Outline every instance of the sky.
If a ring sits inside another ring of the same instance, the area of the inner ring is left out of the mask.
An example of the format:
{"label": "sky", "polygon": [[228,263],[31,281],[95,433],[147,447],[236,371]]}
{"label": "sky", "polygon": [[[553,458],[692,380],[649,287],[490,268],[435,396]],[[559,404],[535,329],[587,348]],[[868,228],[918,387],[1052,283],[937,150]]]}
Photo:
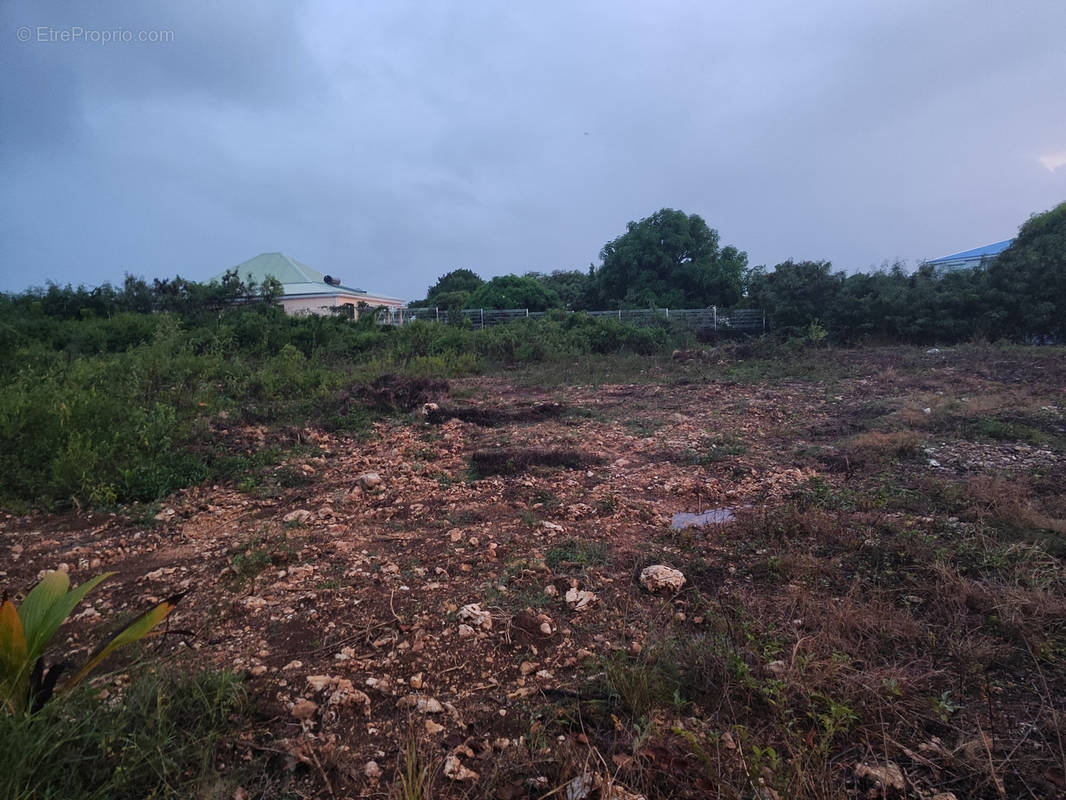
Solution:
{"label": "sky", "polygon": [[795,259],[829,260],[840,271],[868,270],[901,259],[911,264],[1011,237],[1028,217],[1066,200],[1066,4],[1060,0],[824,0],[736,3],[692,1],[384,2],[77,2],[5,0],[0,6],[0,292],[44,285],[121,283],[125,274],[205,280],[261,252],[281,251],[352,286],[405,299],[419,299],[441,274],[463,266],[483,276],[587,267],[628,224],[667,206],[699,215],[756,265]]}

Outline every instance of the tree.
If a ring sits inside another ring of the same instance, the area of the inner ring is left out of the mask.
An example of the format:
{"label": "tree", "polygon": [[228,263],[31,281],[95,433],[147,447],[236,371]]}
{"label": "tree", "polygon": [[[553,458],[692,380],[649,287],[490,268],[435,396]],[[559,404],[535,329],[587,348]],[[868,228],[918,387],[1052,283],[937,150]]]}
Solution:
{"label": "tree", "polygon": [[824,321],[835,305],[840,289],[842,276],[830,274],[831,263],[827,261],[807,261],[795,262],[790,260],[775,266],[772,272],[767,273],[761,268],[753,269],[748,277],[748,298],[750,305],[763,310],[772,329],[783,333],[796,334],[806,329],[815,320]]}
{"label": "tree", "polygon": [[1066,201],[1049,211],[1033,216],[1020,227],[1018,236],[1009,247],[988,266],[989,298],[993,305],[998,307],[994,334],[1017,339],[1051,337],[1061,341],[1066,339]]}
{"label": "tree", "polygon": [[545,288],[555,292],[559,296],[562,306],[571,310],[583,310],[588,308],[588,293],[591,282],[590,274],[580,270],[556,270],[549,274],[537,272],[527,272],[524,277],[535,279]]}
{"label": "tree", "polygon": [[448,309],[458,309],[469,307],[469,296],[486,282],[470,269],[460,268],[447,273],[439,278],[435,284],[428,289],[426,300],[409,305],[424,307],[438,307]]}
{"label": "tree", "polygon": [[562,303],[558,295],[533,278],[513,275],[506,275],[493,278],[475,291],[470,297],[470,308],[513,309],[527,309],[531,311],[544,311],[548,309],[561,307]]}
{"label": "tree", "polygon": [[748,255],[731,246],[719,248],[719,235],[698,216],[671,209],[662,209],[649,217],[627,225],[627,232],[605,245],[600,254],[603,264],[593,277],[593,289],[599,302],[611,305],[637,307],[704,307],[713,305],[730,306],[739,302]]}

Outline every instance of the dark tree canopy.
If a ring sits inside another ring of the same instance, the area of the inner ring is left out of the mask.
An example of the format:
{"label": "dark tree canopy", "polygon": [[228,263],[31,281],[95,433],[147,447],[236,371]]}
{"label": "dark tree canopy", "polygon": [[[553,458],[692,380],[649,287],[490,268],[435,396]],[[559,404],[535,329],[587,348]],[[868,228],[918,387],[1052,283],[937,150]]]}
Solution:
{"label": "dark tree canopy", "polygon": [[1062,340],[1066,339],[1066,201],[1048,211],[1033,216],[1020,227],[1018,235],[1010,247],[997,257],[987,269],[991,297],[1001,310],[992,334],[1011,338],[1048,336]]}
{"label": "dark tree canopy", "polygon": [[548,274],[537,272],[529,272],[524,276],[538,281],[541,285],[557,294],[563,307],[572,310],[584,310],[588,308],[588,294],[591,283],[590,273],[579,270],[556,270]]}
{"label": "dark tree canopy", "polygon": [[753,269],[748,276],[748,302],[753,307],[761,309],[765,312],[774,329],[783,333],[797,333],[816,319],[824,317],[827,311],[836,304],[843,281],[843,274],[831,275],[831,262],[795,261],[790,260],[775,266],[772,272],[766,272],[764,268]]}
{"label": "dark tree canopy", "polygon": [[470,295],[486,282],[470,269],[460,268],[451,271],[440,277],[436,283],[428,290],[426,300],[410,304],[414,306],[423,306],[447,308],[463,308],[468,306]]}
{"label": "dark tree canopy", "polygon": [[556,293],[533,278],[513,275],[505,275],[493,278],[470,295],[470,308],[513,309],[527,309],[531,311],[544,311],[548,309],[561,307],[562,303]]}
{"label": "dark tree canopy", "polygon": [[596,300],[610,307],[683,307],[732,306],[740,300],[747,254],[729,246],[720,249],[718,232],[708,227],[702,218],[671,209],[662,209],[649,217],[627,225],[627,232],[605,245],[600,254],[603,264],[593,277]]}

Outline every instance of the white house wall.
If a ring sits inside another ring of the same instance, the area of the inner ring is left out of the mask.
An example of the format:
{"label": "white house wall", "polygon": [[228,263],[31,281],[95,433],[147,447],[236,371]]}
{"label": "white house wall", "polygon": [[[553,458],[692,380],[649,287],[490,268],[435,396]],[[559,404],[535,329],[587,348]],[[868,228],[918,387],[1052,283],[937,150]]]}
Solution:
{"label": "white house wall", "polygon": [[403,308],[403,302],[392,298],[383,298],[366,295],[353,296],[349,295],[319,295],[307,297],[282,297],[280,303],[288,314],[330,314],[332,308],[347,304],[351,304],[357,307],[362,302],[372,307],[385,306],[391,308]]}

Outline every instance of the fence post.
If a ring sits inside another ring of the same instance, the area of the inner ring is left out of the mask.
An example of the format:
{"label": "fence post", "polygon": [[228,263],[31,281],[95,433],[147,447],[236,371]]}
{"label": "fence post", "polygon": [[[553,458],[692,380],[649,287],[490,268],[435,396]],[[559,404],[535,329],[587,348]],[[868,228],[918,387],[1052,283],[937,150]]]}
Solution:
{"label": "fence post", "polygon": [[527,307],[525,310],[525,315],[528,319],[529,315],[529,310]]}
{"label": "fence post", "polygon": [[621,309],[618,309],[618,318],[620,322],[621,320]]}
{"label": "fence post", "polygon": [[668,320],[669,318],[669,308],[666,308],[665,311],[665,315]]}
{"label": "fence post", "polygon": [[485,325],[484,320],[484,308],[480,309],[480,329],[484,329]]}
{"label": "fence post", "polygon": [[716,333],[717,329],[717,307],[713,306],[713,329]]}

